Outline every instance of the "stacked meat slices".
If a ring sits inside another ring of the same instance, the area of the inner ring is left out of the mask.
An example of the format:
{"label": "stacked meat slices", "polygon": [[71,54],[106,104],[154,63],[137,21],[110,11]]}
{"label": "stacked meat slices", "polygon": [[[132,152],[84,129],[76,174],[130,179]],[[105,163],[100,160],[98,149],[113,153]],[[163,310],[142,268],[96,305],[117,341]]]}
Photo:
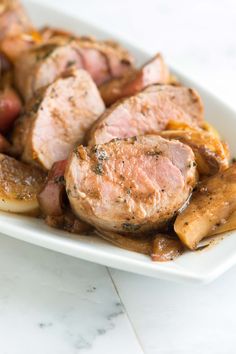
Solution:
{"label": "stacked meat slices", "polygon": [[[6,68],[6,54],[13,60],[13,79],[9,85],[15,85],[24,101],[24,108],[19,118],[19,107],[12,109],[7,128],[13,146],[7,147],[9,153],[22,160],[20,170],[29,165],[33,169],[45,171],[39,174],[41,179],[46,171],[50,171],[40,192],[30,189],[35,206],[36,193],[40,209],[48,224],[74,232],[86,231],[93,228],[103,237],[122,247],[151,255],[154,260],[170,260],[183,251],[183,247],[170,225],[173,219],[186,204],[199,179],[224,171],[228,166],[228,151],[217,136],[205,126],[202,100],[196,91],[177,84],[169,72],[162,56],[158,54],[139,69],[135,68],[132,55],[116,43],[109,41],[99,41],[90,37],[79,37],[62,30],[46,28],[38,32],[33,28],[23,9],[17,1],[6,1],[0,16],[2,59]],[[9,132],[10,123],[17,117],[14,128]],[[182,242],[188,245],[186,238],[181,235]],[[29,35],[32,40],[23,42]],[[14,165],[14,158],[7,164]],[[7,109],[3,114],[6,120]],[[6,129],[0,126],[2,132]]]}

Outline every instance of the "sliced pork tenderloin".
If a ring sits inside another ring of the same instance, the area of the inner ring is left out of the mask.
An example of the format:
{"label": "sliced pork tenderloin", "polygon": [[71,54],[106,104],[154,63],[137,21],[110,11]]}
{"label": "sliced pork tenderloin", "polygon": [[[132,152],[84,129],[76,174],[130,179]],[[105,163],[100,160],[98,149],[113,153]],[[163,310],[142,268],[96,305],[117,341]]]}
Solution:
{"label": "sliced pork tenderloin", "polygon": [[80,56],[73,42],[71,42],[64,45],[59,45],[52,43],[38,46],[21,54],[15,63],[15,82],[16,86],[23,97],[27,101],[34,96],[37,90],[50,84],[63,73],[69,69],[74,68],[82,68],[83,64]]}
{"label": "sliced pork tenderloin", "polygon": [[73,211],[79,218],[96,227],[107,230],[125,233],[138,233],[160,228],[181,208],[188,198],[197,180],[197,175],[193,152],[188,146],[176,141],[171,141],[164,139],[157,135],[147,135],[123,140],[118,139],[105,144],[97,145],[90,147],[78,146],[71,154],[68,161],[65,174],[66,190]]}
{"label": "sliced pork tenderloin", "polygon": [[90,76],[86,71],[79,69],[68,73],[38,93],[35,98],[30,101],[27,107],[24,115],[20,118],[15,127],[12,138],[15,148],[23,160],[38,165],[46,170],[50,169],[54,162],[61,160],[66,159],[76,143],[83,143],[85,134],[94,122],[104,111],[105,107],[97,88]]}
{"label": "sliced pork tenderloin", "polygon": [[159,53],[150,60],[142,66],[139,70],[135,70],[120,78],[110,80],[101,85],[99,89],[102,97],[106,105],[109,106],[118,100],[122,98],[131,96],[141,91],[150,85],[157,84],[169,84],[171,79],[170,74],[168,68],[163,59],[162,55]]}
{"label": "sliced pork tenderloin", "polygon": [[21,54],[15,63],[15,82],[17,87],[26,101],[32,97],[37,90],[51,83],[65,71],[69,68],[83,68],[88,71],[97,85],[98,85],[114,77],[119,77],[127,73],[132,68],[133,62],[132,57],[125,51],[104,42],[100,42],[81,38],[79,39],[68,39],[62,38],[62,39],[37,46]]}
{"label": "sliced pork tenderloin", "polygon": [[88,136],[88,141],[90,145],[105,143],[115,138],[125,138],[139,135],[155,133],[165,129],[170,121],[184,122],[191,126],[200,126],[203,122],[203,106],[200,96],[193,90],[185,87],[166,85],[155,85],[150,87],[136,95],[119,101],[106,110],[102,116],[95,122]]}

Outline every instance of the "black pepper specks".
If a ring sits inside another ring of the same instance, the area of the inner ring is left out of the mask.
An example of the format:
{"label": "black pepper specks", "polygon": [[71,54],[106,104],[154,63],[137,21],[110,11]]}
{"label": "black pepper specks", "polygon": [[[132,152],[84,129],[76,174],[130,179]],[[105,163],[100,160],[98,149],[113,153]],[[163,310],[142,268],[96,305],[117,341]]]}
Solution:
{"label": "black pepper specks", "polygon": [[122,227],[124,230],[125,231],[129,232],[133,232],[137,231],[140,227],[140,225],[136,224],[127,223],[123,223],[122,226]]}
{"label": "black pepper specks", "polygon": [[97,159],[101,161],[108,160],[109,158],[106,151],[102,148],[99,148],[96,144],[92,149],[92,151],[95,155]]}
{"label": "black pepper specks", "polygon": [[69,61],[68,61],[66,65],[66,68],[69,68],[76,64],[77,63],[73,60]]}
{"label": "black pepper specks", "polygon": [[93,172],[97,174],[98,175],[103,175],[103,166],[101,162],[97,163],[93,168]]}
{"label": "black pepper specks", "polygon": [[31,109],[31,110],[33,113],[37,113],[38,110],[42,101],[41,97],[39,98],[37,98],[34,103]]}
{"label": "black pepper specks", "polygon": [[152,151],[147,151],[146,154],[148,156],[156,156],[156,157],[160,155],[161,155],[161,151],[155,150],[150,150]]}

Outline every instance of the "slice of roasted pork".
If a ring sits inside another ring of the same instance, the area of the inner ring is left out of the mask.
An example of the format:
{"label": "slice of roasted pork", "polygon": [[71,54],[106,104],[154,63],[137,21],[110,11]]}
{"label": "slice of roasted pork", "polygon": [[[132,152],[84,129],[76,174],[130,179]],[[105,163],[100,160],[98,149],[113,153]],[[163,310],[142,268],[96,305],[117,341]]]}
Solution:
{"label": "slice of roasted pork", "polygon": [[82,68],[83,64],[80,55],[79,55],[74,42],[70,42],[70,43],[59,45],[52,43],[39,46],[25,52],[15,61],[15,82],[16,86],[26,101],[27,101],[34,96],[37,90],[50,84],[57,78],[66,71],[71,68]]}
{"label": "slice of roasted pork", "polygon": [[[198,92],[194,89],[183,86],[167,85],[153,85],[146,88],[145,92],[159,92],[167,95],[171,102],[179,106],[191,117],[191,121],[192,125],[202,125],[204,118],[204,108],[202,100]],[[174,120],[176,119],[171,119]]]}
{"label": "slice of roasted pork", "polygon": [[[81,37],[77,39],[77,44],[79,49],[82,54],[83,60],[85,64],[85,69],[89,71],[92,76],[97,84],[99,85],[108,80],[112,78],[117,78],[122,77],[127,74],[131,71],[133,71],[134,57],[124,48],[118,43],[114,41],[109,40],[103,41],[99,41],[94,38],[88,37]],[[106,62],[106,68],[103,63],[103,69],[101,66],[101,61]],[[100,70],[95,70],[97,66]],[[98,62],[98,57],[100,59]]]}
{"label": "slice of roasted pork", "polygon": [[191,126],[200,126],[203,122],[203,105],[200,97],[195,91],[186,87],[165,85],[155,85],[150,87],[136,95],[119,101],[106,110],[104,114],[96,121],[91,130],[88,137],[88,141],[90,145],[105,143],[115,138],[125,138],[144,134],[155,133],[159,131],[164,130],[170,121],[177,121],[186,123]]}
{"label": "slice of roasted pork", "polygon": [[176,141],[171,141],[164,139],[157,135],[147,135],[134,138],[112,141],[106,144],[97,145],[90,147],[78,146],[70,155],[66,169],[65,175],[66,189],[70,204],[74,212],[78,217],[96,227],[107,230],[126,233],[138,233],[159,228],[174,216],[187,200],[197,180],[196,166],[193,152],[188,146]]}
{"label": "slice of roasted pork", "polygon": [[40,33],[42,37],[44,42],[59,43],[65,43],[71,40],[76,40],[80,48],[89,49],[93,49],[100,52],[105,55],[107,61],[111,72],[112,76],[118,77],[122,75],[133,66],[134,62],[134,58],[130,52],[129,52],[117,42],[113,40],[99,40],[92,36],[79,36],[74,33],[68,31],[64,29],[60,28],[46,26],[46,27],[41,28]]}
{"label": "slice of roasted pork", "polygon": [[94,122],[103,112],[105,107],[97,88],[90,76],[86,71],[81,69],[71,71],[38,93],[29,103],[25,113],[19,120],[15,127],[12,138],[14,146],[23,160],[38,165],[46,170],[50,169],[53,163],[60,160],[66,159],[76,143],[83,143],[85,134]]}
{"label": "slice of roasted pork", "polygon": [[83,68],[88,71],[97,85],[114,77],[119,77],[125,74],[131,69],[133,64],[132,57],[125,51],[104,42],[80,38],[80,39],[71,38],[66,40],[63,38],[62,40],[50,41],[25,52],[21,54],[15,63],[15,79],[16,85],[23,97],[27,100],[32,97],[36,90],[51,83],[65,71],[72,67],[77,68]]}
{"label": "slice of roasted pork", "polygon": [[170,83],[170,74],[168,68],[163,59],[162,55],[159,53],[150,60],[142,66],[139,70],[135,70],[127,75],[117,79],[113,79],[101,85],[99,89],[102,97],[106,105],[109,106],[115,102],[119,99],[126,97],[131,96],[141,91],[150,85],[157,84],[166,84]]}
{"label": "slice of roasted pork", "polygon": [[98,85],[112,78],[120,78],[133,71],[134,57],[123,47],[117,42],[110,40],[98,40],[94,37],[90,36],[77,36],[74,34],[58,28],[46,27],[41,30],[40,33],[44,41],[50,43],[58,43],[62,44],[72,40],[76,41],[78,49],[83,59],[84,68],[89,71],[95,81]]}

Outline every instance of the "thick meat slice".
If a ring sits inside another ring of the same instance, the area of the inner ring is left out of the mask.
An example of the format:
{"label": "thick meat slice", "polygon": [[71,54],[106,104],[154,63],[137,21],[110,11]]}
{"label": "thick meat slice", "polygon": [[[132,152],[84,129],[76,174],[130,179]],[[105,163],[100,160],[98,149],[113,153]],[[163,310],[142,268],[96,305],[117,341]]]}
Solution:
{"label": "thick meat slice", "polygon": [[16,85],[24,98],[26,100],[32,97],[36,90],[51,83],[67,69],[72,67],[83,68],[89,72],[97,85],[114,77],[118,77],[126,73],[132,67],[132,62],[127,53],[106,43],[89,40],[78,39],[66,40],[63,37],[61,41],[57,39],[58,43],[52,41],[46,44],[41,45],[23,53],[16,61],[15,66],[15,77]]}
{"label": "thick meat slice", "polygon": [[166,84],[170,83],[170,76],[168,68],[165,63],[161,54],[159,53],[149,61],[142,66],[139,70],[135,70],[127,75],[117,79],[113,79],[101,85],[100,90],[101,95],[106,105],[109,106],[115,102],[119,99],[133,95],[141,91],[145,88],[150,85],[157,84]]}
{"label": "thick meat slice", "polygon": [[110,40],[100,41],[93,37],[89,36],[75,36],[74,34],[61,29],[49,27],[45,27],[40,32],[42,37],[45,42],[55,42],[63,44],[72,39],[77,42],[77,46],[82,56],[85,67],[90,73],[95,81],[98,85],[109,79],[122,77],[132,71],[134,61],[134,57],[124,48],[119,43]]}
{"label": "thick meat slice", "polygon": [[70,154],[65,174],[67,194],[74,213],[83,220],[102,229],[127,233],[138,233],[158,228],[162,226],[183,206],[196,182],[196,170],[193,152],[188,146],[176,141],[169,141],[156,135],[149,135],[140,137],[113,141],[108,143],[89,147],[80,146]]}
{"label": "thick meat slice", "polygon": [[75,143],[82,143],[84,139],[84,135],[98,117],[104,110],[104,105],[96,86],[88,73],[81,69],[69,73],[65,76],[58,79],[37,95],[29,104],[25,114],[18,122],[13,133],[13,143],[24,161],[32,162],[46,169],[50,169],[53,163],[66,158],[73,147]]}
{"label": "thick meat slice", "polygon": [[98,40],[92,36],[77,36],[73,33],[61,28],[49,27],[46,26],[41,29],[40,32],[44,42],[51,42],[64,43],[70,40],[76,40],[80,48],[89,49],[93,49],[99,52],[105,56],[108,65],[112,76],[117,77],[124,75],[132,66],[134,62],[134,57],[123,47],[117,42],[112,40]]}
{"label": "thick meat slice", "polygon": [[59,45],[51,43],[37,47],[23,53],[22,54],[15,63],[15,82],[18,89],[26,101],[34,96],[35,92],[39,89],[50,84],[63,73],[72,67],[79,68],[83,68],[83,63],[73,41],[64,45]]}
{"label": "thick meat slice", "polygon": [[1,0],[0,7],[0,42],[5,36],[15,35],[32,29],[32,26],[30,21],[25,11],[22,6],[18,0]]}
{"label": "thick meat slice", "polygon": [[165,94],[169,98],[172,103],[176,104],[182,108],[191,118],[191,122],[194,124],[201,125],[203,124],[204,116],[204,109],[202,100],[200,96],[197,91],[191,88],[186,87],[182,86],[166,85],[153,85],[148,87],[145,91],[148,92],[159,92]]}
{"label": "thick meat slice", "polygon": [[[129,73],[133,69],[134,59],[132,55],[115,41],[98,41],[94,38],[88,37],[80,37],[77,41],[78,46],[82,54],[85,65],[85,69],[89,71],[92,76],[97,84],[99,85],[108,80],[112,78],[118,78],[123,76]],[[102,61],[104,64],[104,59],[106,63],[106,68],[103,64],[103,69],[100,65]],[[95,68],[100,66],[100,69],[101,70],[96,70]],[[96,79],[95,75],[100,75]]]}
{"label": "thick meat slice", "polygon": [[105,112],[95,123],[90,132],[88,139],[91,145],[104,143],[116,138],[125,138],[145,134],[158,132],[165,129],[167,125],[171,120],[184,122],[190,125],[195,126],[201,125],[203,121],[203,106],[199,95],[193,90],[185,87],[164,85],[155,85],[150,87],[138,94],[129,98],[119,101],[108,109]]}

